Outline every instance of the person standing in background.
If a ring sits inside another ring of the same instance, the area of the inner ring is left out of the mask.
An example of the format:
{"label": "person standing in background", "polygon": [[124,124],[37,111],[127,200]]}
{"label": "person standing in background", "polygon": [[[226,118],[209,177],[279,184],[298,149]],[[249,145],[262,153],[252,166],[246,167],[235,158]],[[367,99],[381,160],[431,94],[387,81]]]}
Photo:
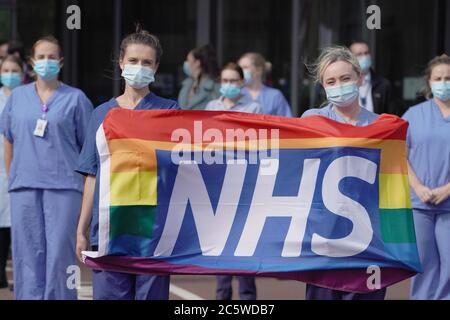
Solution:
{"label": "person standing in background", "polygon": [[[235,63],[232,62],[227,64],[222,68],[221,75],[221,85],[220,89],[221,97],[208,103],[205,110],[214,110],[218,111],[222,110],[227,111],[234,111],[254,113],[261,113],[261,109],[258,103],[242,93],[242,88],[244,85],[244,74],[242,69]],[[256,287],[255,278],[250,276],[238,276],[237,278],[239,282],[239,294],[241,300],[256,300]],[[232,296],[232,275],[218,275],[217,279],[216,300],[231,300]]]}
{"label": "person standing in background", "polygon": [[67,268],[76,264],[75,248],[77,219],[81,204],[84,177],[74,172],[76,161],[83,145],[88,122],[93,108],[92,104],[81,90],[69,86],[58,80],[58,75],[63,65],[63,58],[59,42],[53,36],[46,36],[35,42],[31,51],[31,63],[37,75],[36,82],[17,87],[12,93],[7,102],[0,119],[0,131],[4,136],[4,150],[5,164],[8,175],[11,217],[14,289],[15,298],[29,300],[77,299],[77,291],[68,287],[67,283],[68,277]]}
{"label": "person standing in background", "polygon": [[[2,161],[0,161],[0,288],[4,288],[8,286],[6,274],[6,265],[9,252],[11,238],[10,235],[11,220],[10,213],[10,202],[8,194],[8,185],[7,172],[3,158],[4,149],[3,146],[3,139],[0,139],[0,153],[2,157]],[[14,56],[7,56],[0,63],[0,82],[2,86],[0,89],[0,114],[1,114],[11,93],[11,91],[22,83],[23,77],[22,61],[18,58]]]}
{"label": "person standing in background", "polygon": [[407,111],[402,117],[409,122],[407,137],[408,159],[408,172],[418,251],[423,268],[423,273],[417,275],[412,279],[411,288],[411,299],[431,299],[450,299],[450,144],[448,140],[450,136],[450,57],[444,54],[431,60],[425,72],[425,79],[427,87],[427,101],[411,107]]}
{"label": "person standing in background", "polygon": [[22,42],[15,40],[14,41],[10,41],[8,44],[8,55],[13,55],[17,57],[23,61],[23,83],[26,84],[31,82],[35,80],[36,79],[36,75],[32,69],[26,61],[26,59]]}
{"label": "person standing in background", "polygon": [[218,68],[216,51],[209,45],[206,45],[192,50],[188,53],[187,58],[183,65],[183,71],[187,77],[183,82],[178,98],[178,104],[182,109],[195,110],[203,110],[210,101],[219,97],[219,85],[216,81],[218,74]]}
{"label": "person standing in background", "polygon": [[239,66],[244,70],[245,86],[242,91],[244,95],[259,103],[263,112],[260,113],[274,115],[291,117],[293,115],[289,104],[280,90],[266,86],[263,82],[266,74],[270,72],[271,64],[265,60],[265,59],[261,54],[253,52],[248,52],[241,56],[238,62]]}
{"label": "person standing in background", "polygon": [[361,68],[363,76],[363,82],[359,89],[359,97],[360,105],[369,111],[379,114],[385,113],[398,114],[391,100],[391,85],[389,81],[374,72],[372,60],[373,61],[368,43],[359,40],[357,41],[353,41],[349,47],[350,50],[357,58]]}

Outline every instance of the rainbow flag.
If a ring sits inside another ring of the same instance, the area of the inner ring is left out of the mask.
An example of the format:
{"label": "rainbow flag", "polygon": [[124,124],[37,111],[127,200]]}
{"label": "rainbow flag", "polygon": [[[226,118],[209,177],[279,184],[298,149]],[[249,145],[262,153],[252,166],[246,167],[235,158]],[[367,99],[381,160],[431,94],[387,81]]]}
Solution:
{"label": "rainbow flag", "polygon": [[131,273],[172,274],[224,274],[266,276],[298,280],[328,288],[356,292],[367,292],[387,286],[412,276],[421,270],[417,249],[407,175],[405,138],[408,123],[395,116],[382,115],[370,126],[358,127],[340,123],[323,117],[291,118],[233,112],[166,110],[127,110],[116,108],[109,112],[97,133],[96,142],[100,160],[99,191],[99,252],[85,252],[87,265],[94,268]]}

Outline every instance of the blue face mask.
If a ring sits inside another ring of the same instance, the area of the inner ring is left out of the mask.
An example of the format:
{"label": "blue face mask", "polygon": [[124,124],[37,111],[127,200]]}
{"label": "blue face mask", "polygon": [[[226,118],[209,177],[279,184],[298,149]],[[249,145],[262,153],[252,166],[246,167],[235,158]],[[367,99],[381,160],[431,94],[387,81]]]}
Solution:
{"label": "blue face mask", "polygon": [[359,91],[358,87],[354,81],[353,83],[325,88],[327,99],[334,105],[338,107],[346,107],[353,103],[358,97]]}
{"label": "blue face mask", "polygon": [[247,85],[251,83],[252,79],[252,73],[250,72],[251,71],[245,70],[243,71],[244,75],[245,84]]}
{"label": "blue face mask", "polygon": [[14,73],[10,72],[8,73],[2,73],[0,77],[0,81],[4,86],[9,88],[12,89],[20,85],[22,81],[21,75],[19,73],[15,72]]}
{"label": "blue face mask", "polygon": [[126,80],[127,84],[136,89],[141,89],[147,86],[151,83],[155,81],[155,76],[154,78],[155,72],[151,68],[142,66],[141,65],[125,64],[124,68],[121,75]]}
{"label": "blue face mask", "polygon": [[431,89],[434,97],[438,98],[440,100],[445,102],[449,100],[450,98],[450,81],[438,81],[434,82],[431,82]]}
{"label": "blue face mask", "polygon": [[58,60],[44,59],[40,60],[38,60],[34,61],[34,65],[33,69],[39,77],[45,80],[52,80],[56,78],[60,71],[60,65]]}
{"label": "blue face mask", "polygon": [[184,72],[186,76],[191,77],[192,77],[192,72],[189,66],[188,61],[184,61],[183,66],[183,72]]}
{"label": "blue face mask", "polygon": [[234,84],[230,84],[226,83],[227,84],[221,84],[220,91],[221,95],[227,98],[232,99],[236,97],[240,94],[241,90],[241,86],[240,88],[239,86]]}
{"label": "blue face mask", "polygon": [[365,55],[358,58],[358,61],[360,65],[362,72],[365,73],[370,70],[371,66],[372,66],[372,62],[371,57],[370,55]]}

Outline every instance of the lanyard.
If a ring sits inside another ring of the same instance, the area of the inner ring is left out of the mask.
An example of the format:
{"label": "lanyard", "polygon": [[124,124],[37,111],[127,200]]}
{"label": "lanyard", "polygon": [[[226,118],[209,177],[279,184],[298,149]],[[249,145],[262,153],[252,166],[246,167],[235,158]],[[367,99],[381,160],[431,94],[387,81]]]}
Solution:
{"label": "lanyard", "polygon": [[42,113],[41,117],[44,121],[46,119],[47,111],[48,113],[49,109],[47,105],[45,104],[43,104],[41,108]]}
{"label": "lanyard", "polygon": [[[40,101],[42,104],[41,108],[42,116],[41,114],[41,119],[45,120],[48,112],[49,111],[48,104],[47,106],[48,101],[47,99],[47,103],[44,103],[36,88],[36,92],[38,96]],[[61,82],[58,81],[57,87],[56,87],[54,91],[55,91],[60,87],[61,83]],[[53,92],[53,96],[55,93],[56,92]]]}

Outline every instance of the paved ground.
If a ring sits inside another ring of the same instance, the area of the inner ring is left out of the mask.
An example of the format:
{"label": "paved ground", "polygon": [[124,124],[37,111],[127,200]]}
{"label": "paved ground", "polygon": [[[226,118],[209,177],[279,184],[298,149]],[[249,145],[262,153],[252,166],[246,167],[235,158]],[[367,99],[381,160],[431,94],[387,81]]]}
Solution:
{"label": "paved ground", "polygon": [[[177,300],[215,299],[215,276],[172,276],[170,292],[170,300]],[[277,300],[302,300],[305,296],[305,285],[301,282],[286,280],[281,280],[270,278],[257,278],[258,299]],[[409,293],[410,280],[407,280],[388,288],[387,299],[408,299]],[[82,288],[79,292],[79,299],[92,299],[92,289],[89,270],[82,268]],[[0,289],[0,300],[13,300],[13,293],[8,289]],[[234,295],[232,299],[238,299],[237,292],[238,285],[236,280],[233,280]],[[12,280],[11,267],[9,263],[8,268],[8,278]]]}

